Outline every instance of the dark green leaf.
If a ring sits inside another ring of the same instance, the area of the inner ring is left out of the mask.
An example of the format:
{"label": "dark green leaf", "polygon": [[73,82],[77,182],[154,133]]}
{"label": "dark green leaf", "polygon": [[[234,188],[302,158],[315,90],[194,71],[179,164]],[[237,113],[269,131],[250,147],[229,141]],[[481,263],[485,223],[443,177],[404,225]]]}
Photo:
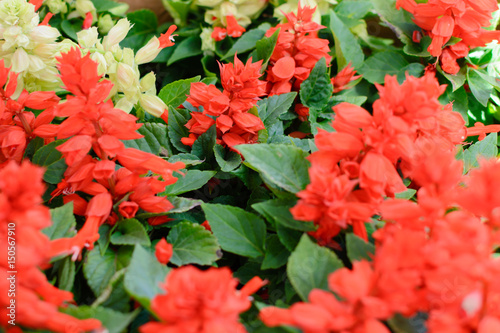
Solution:
{"label": "dark green leaf", "polygon": [[466,126],[468,123],[468,99],[467,94],[463,86],[458,89],[454,90],[451,85],[448,85],[445,92],[439,97],[439,100],[442,104],[453,103],[453,110],[460,113],[465,121]]}
{"label": "dark green leaf", "polygon": [[167,106],[171,106],[175,108],[179,107],[185,101],[187,97],[186,95],[190,93],[191,83],[199,82],[201,77],[197,76],[192,78],[175,81],[163,87],[159,93],[158,96]]}
{"label": "dark green leaf", "polygon": [[240,145],[235,148],[240,151],[245,159],[245,163],[249,165],[275,184],[290,192],[296,193],[304,189],[309,182],[308,168],[310,164],[305,158],[309,155],[299,148],[290,145],[278,144],[269,145],[267,144],[252,144],[247,145]]}
{"label": "dark green leaf", "polygon": [[301,236],[302,236],[303,232],[302,232],[288,228],[280,224],[277,224],[276,227],[277,234],[280,240],[280,241],[289,251],[293,251],[297,245]]}
{"label": "dark green leaf", "polygon": [[164,154],[171,154],[171,146],[168,140],[167,135],[167,129],[166,125],[158,123],[146,123],[136,131],[145,137],[133,140],[127,140],[123,141],[123,142],[127,148],[133,148],[156,155],[160,154],[161,152]]}
{"label": "dark green leaf", "polygon": [[162,196],[171,195],[177,195],[198,189],[207,183],[216,173],[215,171],[210,171],[188,170],[184,176],[178,176],[177,182],[173,184],[166,187],[164,192],[161,194]]}
{"label": "dark green leaf", "polygon": [[443,71],[439,65],[435,66],[439,72],[447,79],[451,82],[452,91],[454,91],[458,89],[463,86],[466,81],[467,75],[467,67],[462,67],[457,74],[452,75],[447,73]]}
{"label": "dark green leaf", "polygon": [[124,284],[127,292],[136,300],[147,309],[151,310],[150,306],[150,302],[157,294],[165,292],[159,287],[159,284],[164,282],[169,269],[168,267],[158,262],[153,253],[146,250],[141,245],[136,245],[129,265],[125,274]]}
{"label": "dark green leaf", "polygon": [[290,256],[288,261],[287,272],[289,278],[294,288],[302,299],[306,301],[311,290],[316,289],[328,290],[328,275],[338,269],[343,267],[342,263],[332,251],[327,248],[318,245],[312,242],[308,235],[304,234],[297,246]]}
{"label": "dark green leaf", "polygon": [[361,67],[364,59],[364,55],[357,39],[337,16],[333,10],[330,10],[330,29],[333,34],[335,42],[335,50],[337,65],[339,70],[345,67],[350,63],[351,63],[353,67],[357,69]]}
{"label": "dark green leaf", "polygon": [[408,61],[400,54],[396,52],[392,51],[383,51],[385,52],[380,52],[368,58],[363,65],[359,70],[359,73],[362,74],[365,79],[372,83],[384,83],[385,77],[387,75],[398,75],[402,71],[404,71],[404,68],[409,65]]}
{"label": "dark green leaf", "polygon": [[278,235],[270,235],[266,241],[266,251],[264,259],[262,263],[261,269],[266,270],[264,269],[269,269],[278,268],[286,264],[290,253],[284,245],[280,241]]}
{"label": "dark green leaf", "polygon": [[300,100],[304,106],[320,110],[326,106],[333,92],[333,86],[327,72],[327,65],[325,59],[323,58],[318,61],[307,79],[303,81],[300,87]]}
{"label": "dark green leaf", "polygon": [[276,30],[271,37],[264,37],[256,42],[256,49],[257,59],[254,61],[263,60],[261,72],[264,72],[267,67],[269,60],[271,56],[274,51],[279,35],[280,29]]}
{"label": "dark green leaf", "polygon": [[281,224],[286,227],[297,230],[302,231],[310,231],[315,230],[315,225],[311,222],[307,222],[299,221],[295,220],[290,212],[290,208],[292,208],[295,204],[295,200],[292,201],[283,199],[274,199],[252,205],[252,209],[253,208],[264,216],[269,217],[277,223]]}
{"label": "dark green leaf", "polygon": [[61,260],[61,263],[59,267],[58,274],[58,287],[62,290],[71,291],[74,285],[76,269],[75,262],[69,256]]}
{"label": "dark green leaf", "polygon": [[467,149],[463,151],[464,173],[467,173],[471,169],[479,166],[478,160],[482,158],[492,158],[496,157],[498,153],[497,138],[497,133],[492,133],[488,135],[481,141],[476,142]]}
{"label": "dark green leaf", "polygon": [[127,14],[127,18],[130,22],[132,27],[124,40],[120,44],[120,46],[132,48],[135,51],[145,45],[149,39],[153,37],[156,32],[158,25],[158,21],[156,15],[151,10],[147,9],[141,9]]}
{"label": "dark green leaf", "polygon": [[213,160],[214,152],[214,148],[216,141],[217,137],[217,133],[215,123],[204,133],[197,138],[192,147],[191,153],[199,157],[201,160],[205,160],[209,162]]}
{"label": "dark green leaf", "polygon": [[202,54],[201,47],[201,40],[199,36],[191,36],[177,44],[175,49],[168,61],[167,66],[169,66],[174,63],[180,60]]}
{"label": "dark green leaf", "polygon": [[56,162],[62,158],[62,154],[55,148],[65,142],[62,140],[58,140],[50,143],[44,146],[37,150],[33,157],[32,162],[38,165],[43,166],[48,166]]}
{"label": "dark green leaf", "polygon": [[256,28],[247,31],[239,38],[237,40],[232,46],[222,59],[222,60],[226,60],[236,54],[241,54],[248,51],[252,50],[256,45],[256,41],[258,41],[264,37],[266,31],[260,28]]}
{"label": "dark green leaf", "polygon": [[202,208],[215,236],[216,236],[222,248],[226,251],[253,258],[264,255],[264,243],[266,235],[266,229],[265,222],[257,216],[253,214],[236,207],[214,204],[203,204]]}
{"label": "dark green leaf", "polygon": [[349,260],[354,261],[366,260],[371,261],[373,256],[375,252],[375,248],[373,244],[365,242],[364,240],[357,236],[351,233],[346,235],[347,251],[347,255]]}
{"label": "dark green leaf", "polygon": [[219,259],[218,251],[220,251],[220,247],[215,236],[201,225],[188,222],[182,222],[173,227],[167,238],[168,243],[172,244],[173,248],[173,253],[170,262],[178,266],[181,266],[189,264],[210,265],[214,262]]}
{"label": "dark green leaf", "polygon": [[407,44],[409,40],[408,36],[412,36],[413,31],[420,29],[412,22],[412,15],[401,8],[399,11],[396,7],[396,0],[371,0],[376,13],[380,16],[381,20],[390,26],[391,28],[396,34],[400,40]]}
{"label": "dark green leaf", "polygon": [[486,107],[491,94],[493,92],[493,88],[491,84],[485,80],[479,75],[477,70],[468,68],[467,77],[468,83],[471,91],[473,95],[482,105]]}
{"label": "dark green leaf", "polygon": [[235,169],[240,165],[242,161],[241,156],[237,153],[228,149],[227,149],[217,143],[214,147],[214,152],[215,158],[222,171],[227,172],[233,171]]}
{"label": "dark green leaf", "polygon": [[61,159],[47,166],[43,178],[43,180],[50,184],[57,184],[63,179],[65,171],[66,171],[67,167],[66,163],[64,159]]}
{"label": "dark green leaf", "polygon": [[123,313],[107,308],[102,307],[80,306],[78,307],[70,306],[66,308],[62,308],[62,312],[66,313],[79,319],[87,319],[94,318],[100,320],[103,325],[109,333],[119,333],[124,332],[128,325],[132,322],[139,312],[138,310],[130,313]]}
{"label": "dark green leaf", "polygon": [[73,237],[76,233],[75,229],[76,227],[76,221],[73,212],[73,202],[69,202],[63,206],[56,208],[50,210],[52,225],[42,230],[42,232],[46,235],[52,240],[60,238]]}
{"label": "dark green leaf", "polygon": [[181,213],[186,212],[196,207],[200,206],[203,202],[202,200],[193,199],[181,197],[169,197],[168,199],[174,206],[175,207],[168,211],[169,214],[176,213]]}
{"label": "dark green leaf", "polygon": [[61,24],[61,30],[70,38],[74,41],[77,41],[77,32],[80,32],[82,29],[83,20],[81,19],[74,19],[70,20],[64,20]]}
{"label": "dark green leaf", "polygon": [[181,138],[189,136],[189,132],[185,125],[189,118],[189,111],[182,109],[178,110],[170,106],[169,109],[169,115],[168,132],[170,140],[173,146],[179,150],[179,151],[187,153],[191,148],[187,146],[181,142]]}
{"label": "dark green leaf", "polygon": [[146,231],[144,227],[138,220],[134,219],[128,219],[121,221],[119,221],[115,232],[111,235],[110,242],[115,245],[133,245],[138,244],[146,246],[150,246],[151,244],[150,240]]}
{"label": "dark green leaf", "polygon": [[94,248],[94,249],[88,252],[83,267],[83,271],[88,284],[96,296],[100,295],[108,285],[112,277],[117,272],[117,265],[115,253],[109,249],[102,255],[101,255],[98,243]]}
{"label": "dark green leaf", "polygon": [[296,97],[297,93],[295,92],[291,92],[285,94],[275,95],[261,100],[257,102],[259,117],[263,122],[267,129],[279,120],[279,116],[283,114],[288,111]]}

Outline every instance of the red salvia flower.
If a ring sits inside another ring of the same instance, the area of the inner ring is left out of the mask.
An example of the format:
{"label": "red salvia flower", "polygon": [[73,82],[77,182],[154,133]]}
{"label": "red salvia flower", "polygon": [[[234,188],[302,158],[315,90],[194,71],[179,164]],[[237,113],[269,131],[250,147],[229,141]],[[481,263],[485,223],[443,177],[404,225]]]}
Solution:
{"label": "red salvia flower", "polygon": [[161,322],[150,322],[140,327],[140,333],[159,332],[163,331],[176,332],[208,333],[215,332],[224,333],[247,332],[245,328],[239,321],[239,314],[249,309],[251,305],[250,296],[265,284],[259,277],[254,277],[241,289],[237,291],[238,280],[232,277],[232,273],[227,267],[221,268],[212,268],[202,271],[192,266],[186,266],[170,271],[162,288],[167,293],[158,295],[151,301],[151,307]]}

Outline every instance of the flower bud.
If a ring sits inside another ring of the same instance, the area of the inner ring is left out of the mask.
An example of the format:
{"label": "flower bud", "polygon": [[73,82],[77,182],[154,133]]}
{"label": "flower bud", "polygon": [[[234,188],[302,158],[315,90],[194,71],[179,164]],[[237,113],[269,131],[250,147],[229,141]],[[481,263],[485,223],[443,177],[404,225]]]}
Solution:
{"label": "flower bud", "polygon": [[140,80],[140,86],[141,92],[147,92],[151,90],[156,90],[156,85],[155,87],[156,79],[155,74],[152,72],[151,72],[147,74]]}
{"label": "flower bud", "polygon": [[60,34],[58,30],[49,26],[39,25],[32,30],[30,34],[31,40],[40,43],[52,43],[54,42],[56,38],[60,36]]}
{"label": "flower bud", "polygon": [[54,14],[65,13],[67,12],[67,7],[65,2],[61,0],[46,0],[45,2],[44,0],[44,4],[48,6],[50,12]]}
{"label": "flower bud", "polygon": [[119,20],[113,28],[111,28],[107,36],[104,37],[103,44],[105,50],[108,50],[115,45],[119,44],[126,36],[127,35],[129,30],[130,30],[130,22],[125,18],[120,20]]}
{"label": "flower bud", "polygon": [[118,84],[125,89],[126,89],[132,86],[136,81],[137,74],[136,73],[130,66],[120,62],[121,63],[118,63],[116,72]]}
{"label": "flower bud", "polygon": [[96,27],[92,27],[85,30],[83,30],[77,33],[77,37],[79,45],[83,48],[90,48],[94,46],[97,42],[98,38],[98,32]]}
{"label": "flower bud", "polygon": [[79,15],[83,17],[85,17],[86,13],[90,12],[94,12],[97,10],[96,9],[92,1],[88,0],[77,0],[76,3],[76,9]]}
{"label": "flower bud", "polygon": [[28,55],[24,49],[25,48],[18,48],[14,53],[12,59],[12,71],[19,73],[27,70],[29,65],[29,59]]}
{"label": "flower bud", "polygon": [[153,60],[154,60],[161,50],[160,47],[160,43],[157,37],[155,36],[150,39],[148,43],[140,49],[137,52],[135,56],[135,60],[138,65],[151,62]]}
{"label": "flower bud", "polygon": [[107,34],[114,25],[114,21],[113,20],[109,14],[105,14],[107,15],[101,16],[98,20],[98,24],[99,32],[102,34]]}
{"label": "flower bud", "polygon": [[147,112],[152,115],[156,117],[161,117],[164,111],[167,107],[163,101],[158,97],[157,96],[149,95],[142,94],[139,100],[141,107]]}
{"label": "flower bud", "polygon": [[115,108],[118,109],[122,110],[127,113],[130,113],[135,104],[134,102],[124,97],[123,97],[116,103],[115,104]]}
{"label": "flower bud", "polygon": [[211,28],[202,28],[202,33],[201,31],[200,37],[202,41],[201,50],[204,51],[215,51],[215,42],[214,38],[212,38],[213,29]]}

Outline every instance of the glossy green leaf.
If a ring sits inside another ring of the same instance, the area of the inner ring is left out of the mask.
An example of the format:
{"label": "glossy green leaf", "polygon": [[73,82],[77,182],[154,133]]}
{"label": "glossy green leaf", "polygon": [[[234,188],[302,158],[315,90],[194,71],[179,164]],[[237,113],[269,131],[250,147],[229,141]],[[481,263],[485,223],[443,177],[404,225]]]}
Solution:
{"label": "glossy green leaf", "polygon": [[69,202],[63,206],[56,208],[50,210],[52,225],[42,230],[42,232],[46,235],[52,240],[60,238],[73,237],[76,233],[76,221],[73,212],[73,202]]}
{"label": "glossy green leaf", "polygon": [[306,301],[311,290],[318,289],[328,290],[328,275],[338,269],[343,267],[342,263],[332,251],[325,247],[322,247],[314,243],[306,233],[301,238],[299,243],[288,259],[287,274],[294,288],[302,299]]}
{"label": "glossy green leaf", "polygon": [[144,227],[138,220],[134,219],[127,219],[125,220],[119,221],[117,227],[112,235],[111,234],[110,240],[111,244],[118,245],[133,245],[138,244],[146,246],[150,246],[151,244],[149,237]]}
{"label": "glossy green leaf", "polygon": [[348,258],[352,261],[356,261],[365,260],[371,261],[375,253],[375,247],[372,243],[368,243],[358,236],[351,233],[346,234],[347,254]]}
{"label": "glossy green leaf", "polygon": [[164,192],[162,192],[161,196],[172,195],[177,195],[198,189],[207,183],[216,173],[215,171],[210,171],[188,170],[184,176],[178,174],[178,179],[176,183],[173,184],[166,187]]}
{"label": "glossy green leaf", "polygon": [[333,86],[329,77],[326,61],[323,58],[318,61],[307,79],[303,81],[300,87],[300,99],[302,104],[307,107],[319,110],[323,109],[327,104],[333,92]]}
{"label": "glossy green leaf", "polygon": [[169,233],[167,240],[173,247],[173,253],[170,262],[178,266],[181,266],[189,264],[210,265],[219,259],[218,251],[220,251],[220,247],[215,236],[201,225],[188,222],[182,222],[173,227]]}
{"label": "glossy green leaf", "polygon": [[175,108],[179,107],[186,99],[190,91],[191,83],[199,82],[201,77],[197,76],[189,79],[178,80],[168,84],[161,89],[158,96],[167,106],[171,106]]}
{"label": "glossy green leaf", "polygon": [[244,256],[254,258],[264,255],[264,243],[266,235],[266,229],[265,222],[257,216],[253,214],[236,207],[216,204],[203,204],[202,208],[215,236],[216,236],[223,250]]}

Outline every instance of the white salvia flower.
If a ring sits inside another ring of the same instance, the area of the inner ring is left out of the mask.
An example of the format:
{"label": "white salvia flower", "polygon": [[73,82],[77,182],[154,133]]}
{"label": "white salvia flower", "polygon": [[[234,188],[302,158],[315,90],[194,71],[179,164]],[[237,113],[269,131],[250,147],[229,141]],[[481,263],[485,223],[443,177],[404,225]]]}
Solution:
{"label": "white salvia flower", "polygon": [[47,67],[43,60],[39,57],[35,55],[28,55],[29,59],[29,71],[32,72],[38,72],[42,70]]}
{"label": "white salvia flower", "polygon": [[202,28],[202,33],[201,31],[200,37],[202,41],[201,50],[204,51],[215,51],[215,41],[212,37],[213,29],[211,28]]}
{"label": "white salvia flower", "polygon": [[118,21],[116,25],[109,31],[108,35],[104,37],[103,43],[102,43],[105,50],[110,50],[114,46],[120,43],[126,36],[131,27],[128,20],[124,18]]}
{"label": "white salvia flower", "polygon": [[148,95],[142,94],[139,100],[139,102],[142,108],[147,112],[152,115],[156,117],[161,117],[164,111],[167,107],[163,101],[158,97],[153,95]]}
{"label": "white salvia flower", "polygon": [[96,27],[91,27],[91,28],[84,30],[81,31],[77,33],[77,37],[79,45],[83,48],[90,48],[94,47],[98,40],[98,32]]}
{"label": "white salvia flower", "polygon": [[23,72],[27,70],[29,66],[29,59],[28,55],[24,49],[22,48],[18,48],[14,53],[11,61],[12,65],[12,71],[19,73],[19,72]]}
{"label": "white salvia flower", "polygon": [[91,59],[98,63],[98,73],[99,75],[103,75],[106,74],[107,67],[107,62],[103,54],[102,54],[98,52],[94,52],[96,53],[92,53],[90,56]]}
{"label": "white salvia flower", "polygon": [[150,92],[148,93],[156,94],[156,85],[155,87],[156,80],[155,73],[151,72],[147,74],[140,80],[140,86],[141,92]]}
{"label": "white salvia flower", "polygon": [[60,35],[59,31],[56,29],[52,27],[48,26],[38,26],[34,28],[33,29],[30,34],[31,40],[32,40],[39,43],[53,43]]}
{"label": "white salvia flower", "polygon": [[115,108],[122,110],[127,113],[130,113],[135,104],[134,102],[124,97],[120,99],[115,104]]}
{"label": "white salvia flower", "polygon": [[124,89],[122,90],[126,90],[131,87],[135,84],[137,84],[137,74],[129,65],[119,62],[121,63],[118,63],[116,72],[118,84]]}
{"label": "white salvia flower", "polygon": [[151,62],[153,60],[154,60],[161,50],[160,47],[160,43],[157,37],[155,36],[149,40],[147,44],[137,51],[137,52],[135,56],[135,61],[138,65]]}

